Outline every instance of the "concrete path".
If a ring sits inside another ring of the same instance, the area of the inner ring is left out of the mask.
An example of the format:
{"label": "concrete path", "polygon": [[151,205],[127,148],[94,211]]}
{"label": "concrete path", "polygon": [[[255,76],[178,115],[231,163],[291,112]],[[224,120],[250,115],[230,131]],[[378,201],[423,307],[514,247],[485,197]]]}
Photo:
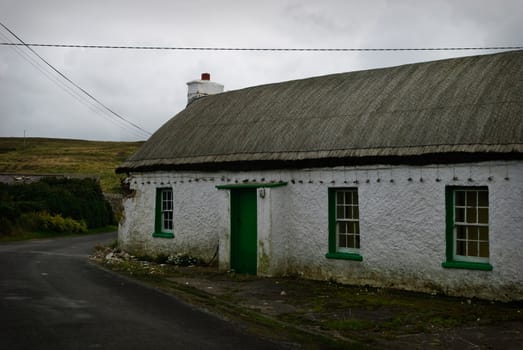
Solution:
{"label": "concrete path", "polygon": [[107,272],[91,264],[87,258],[96,244],[110,242],[116,238],[113,233],[75,238],[65,238],[0,244],[0,340],[2,349],[251,349],[279,349],[284,347],[266,340],[254,338],[241,330],[239,325],[230,323],[198,310],[173,297]]}

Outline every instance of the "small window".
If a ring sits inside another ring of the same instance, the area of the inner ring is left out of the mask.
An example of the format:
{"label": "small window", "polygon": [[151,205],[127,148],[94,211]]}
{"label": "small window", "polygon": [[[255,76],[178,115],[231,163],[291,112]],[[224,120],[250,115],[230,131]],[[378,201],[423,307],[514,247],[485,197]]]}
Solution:
{"label": "small window", "polygon": [[488,188],[484,187],[448,187],[446,193],[446,204],[447,226],[446,231],[447,249],[447,261],[443,263],[443,267],[469,268],[474,269],[492,270],[492,266],[489,263],[490,252],[489,247],[489,211]]}
{"label": "small window", "polygon": [[174,209],[173,200],[173,192],[172,188],[160,188],[162,189],[157,189],[156,196],[155,223],[155,231],[153,234],[154,237],[170,238],[174,238],[173,231],[173,213]]}
{"label": "small window", "polygon": [[360,233],[358,188],[342,188],[338,189],[333,188],[329,190],[329,251],[326,256],[329,258],[335,258],[361,261],[360,248]]}
{"label": "small window", "polygon": [[342,190],[337,191],[336,200],[336,207],[337,211],[336,220],[337,250],[339,252],[358,252],[360,247],[359,236],[358,201],[357,190]]}
{"label": "small window", "polygon": [[172,232],[173,228],[173,194],[171,189],[162,189],[161,192],[161,206],[162,224],[161,231],[166,232]]}

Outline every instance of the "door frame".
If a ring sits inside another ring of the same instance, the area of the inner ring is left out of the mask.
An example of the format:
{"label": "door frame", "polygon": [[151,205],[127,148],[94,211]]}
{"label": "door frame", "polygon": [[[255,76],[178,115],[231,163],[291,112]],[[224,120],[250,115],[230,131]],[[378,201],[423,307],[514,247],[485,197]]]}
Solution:
{"label": "door frame", "polygon": [[232,194],[233,190],[246,189],[251,189],[255,190],[256,196],[256,216],[257,220],[256,225],[256,236],[257,246],[256,255],[257,253],[256,262],[256,274],[260,274],[260,254],[263,254],[263,251],[260,251],[260,236],[259,238],[260,230],[260,209],[264,207],[259,205],[260,200],[266,200],[267,198],[262,197],[262,192],[257,190],[263,188],[269,188],[285,186],[289,183],[279,181],[281,182],[255,183],[239,183],[218,185],[214,187],[219,190],[230,190],[228,194],[228,210],[223,211],[224,214],[227,213],[227,218],[223,217],[225,225],[225,220],[228,221],[229,228],[228,232],[224,232],[224,235],[220,237],[219,244],[219,265],[221,270],[230,270],[232,266],[231,261],[232,247],[231,243],[232,241],[231,237],[232,221]]}

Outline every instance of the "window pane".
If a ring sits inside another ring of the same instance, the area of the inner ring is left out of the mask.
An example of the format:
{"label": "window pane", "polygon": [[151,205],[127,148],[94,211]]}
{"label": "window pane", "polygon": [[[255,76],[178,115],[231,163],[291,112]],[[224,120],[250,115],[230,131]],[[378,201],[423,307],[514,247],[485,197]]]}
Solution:
{"label": "window pane", "polygon": [[458,206],[464,206],[465,204],[465,192],[463,191],[456,191],[455,194],[455,205]]}
{"label": "window pane", "polygon": [[466,212],[466,222],[469,223],[476,223],[477,221],[476,213],[476,209],[474,206],[473,208],[467,207]]}
{"label": "window pane", "polygon": [[488,227],[479,227],[479,240],[484,241],[488,241]]}
{"label": "window pane", "polygon": [[352,192],[353,194],[353,201],[352,203],[356,205],[358,204],[358,193],[356,190]]}
{"label": "window pane", "polygon": [[346,191],[345,194],[345,204],[349,204],[349,205],[353,203],[352,195],[352,191]]}
{"label": "window pane", "polygon": [[465,256],[466,254],[466,241],[458,240],[457,242],[456,249],[456,253],[457,255],[461,255]]}
{"label": "window pane", "polygon": [[488,242],[480,242],[480,252],[479,256],[488,258],[489,256],[489,246]]}
{"label": "window pane", "polygon": [[484,207],[488,207],[488,191],[479,191],[478,194],[478,205]]}
{"label": "window pane", "polygon": [[358,248],[359,250],[360,246],[360,237],[361,236],[357,235],[355,237],[355,248]]}
{"label": "window pane", "polygon": [[465,209],[463,208],[456,208],[455,213],[455,221],[458,222],[465,222]]}
{"label": "window pane", "polygon": [[354,222],[354,225],[355,233],[359,235],[359,222]]}
{"label": "window pane", "polygon": [[340,235],[338,236],[339,242],[339,247],[347,247],[347,236],[345,235]]}
{"label": "window pane", "polygon": [[479,255],[478,248],[478,242],[476,241],[469,241],[468,244],[468,256],[477,256]]}
{"label": "window pane", "polygon": [[352,219],[352,207],[350,206],[346,206],[345,209],[345,218],[350,219]]}
{"label": "window pane", "polygon": [[343,219],[345,218],[344,213],[344,207],[342,206],[338,206],[337,209],[337,219]]}
{"label": "window pane", "polygon": [[488,208],[479,208],[478,211],[478,222],[480,223],[487,224],[488,222]]}
{"label": "window pane", "polygon": [[339,206],[339,204],[343,204],[344,202],[344,193],[342,192],[337,192],[336,194],[337,200],[336,202]]}
{"label": "window pane", "polygon": [[469,226],[467,227],[468,235],[468,240],[472,240],[477,241],[478,239],[478,228],[475,226]]}
{"label": "window pane", "polygon": [[466,194],[466,205],[469,206],[477,206],[477,192],[475,191],[467,191]]}
{"label": "window pane", "polygon": [[462,239],[460,240],[466,239],[466,227],[464,226],[456,226],[456,233],[457,239]]}
{"label": "window pane", "polygon": [[348,233],[354,233],[354,224],[355,223],[352,222],[348,223]]}
{"label": "window pane", "polygon": [[355,244],[354,240],[354,236],[350,235],[352,236],[347,236],[348,240],[348,242],[346,243],[348,243],[347,247],[350,248],[355,248],[354,244]]}
{"label": "window pane", "polygon": [[353,207],[353,219],[359,219],[359,208],[357,205]]}
{"label": "window pane", "polygon": [[338,224],[337,222],[338,233],[345,233],[347,232],[346,227],[346,223],[344,222],[339,222]]}

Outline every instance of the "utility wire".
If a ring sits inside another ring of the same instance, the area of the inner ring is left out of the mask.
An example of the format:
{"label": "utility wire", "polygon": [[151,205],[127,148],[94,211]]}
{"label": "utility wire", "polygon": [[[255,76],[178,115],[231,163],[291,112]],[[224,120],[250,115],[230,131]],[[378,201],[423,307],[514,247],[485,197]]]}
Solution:
{"label": "utility wire", "polygon": [[[19,46],[13,46],[14,52],[40,72],[45,77],[69,95],[88,108],[100,113],[102,117],[103,117],[109,122],[120,128],[124,128],[126,132],[134,137],[143,138],[144,134],[140,131],[118,119],[115,118],[106,111],[98,104],[88,98],[83,94],[58,76],[54,75],[51,71],[47,70],[43,63],[35,58],[36,57],[30,55]],[[10,39],[0,32],[0,37],[5,40],[9,41]]]}
{"label": "utility wire", "polygon": [[21,43],[7,43],[11,45],[21,46],[25,46],[29,50],[35,55],[49,67],[58,74],[64,79],[75,87],[88,97],[99,105],[105,110],[119,119],[125,122],[150,137],[151,133],[138,125],[130,121],[114,111],[108,107],[90,93],[85,90],[52,65],[48,62],[19,37],[12,31],[2,23],[0,21],[0,25]]}
{"label": "utility wire", "polygon": [[184,47],[162,46],[126,46],[104,45],[90,45],[66,44],[23,43],[25,44],[4,42],[0,42],[0,45],[19,45],[39,47],[70,48],[103,49],[116,49],[139,50],[162,50],[185,51],[268,51],[283,52],[287,51],[294,52],[342,52],[399,51],[461,51],[484,50],[514,50],[523,49],[523,46],[498,46],[476,47],[432,47],[410,48],[277,48],[221,47]]}

